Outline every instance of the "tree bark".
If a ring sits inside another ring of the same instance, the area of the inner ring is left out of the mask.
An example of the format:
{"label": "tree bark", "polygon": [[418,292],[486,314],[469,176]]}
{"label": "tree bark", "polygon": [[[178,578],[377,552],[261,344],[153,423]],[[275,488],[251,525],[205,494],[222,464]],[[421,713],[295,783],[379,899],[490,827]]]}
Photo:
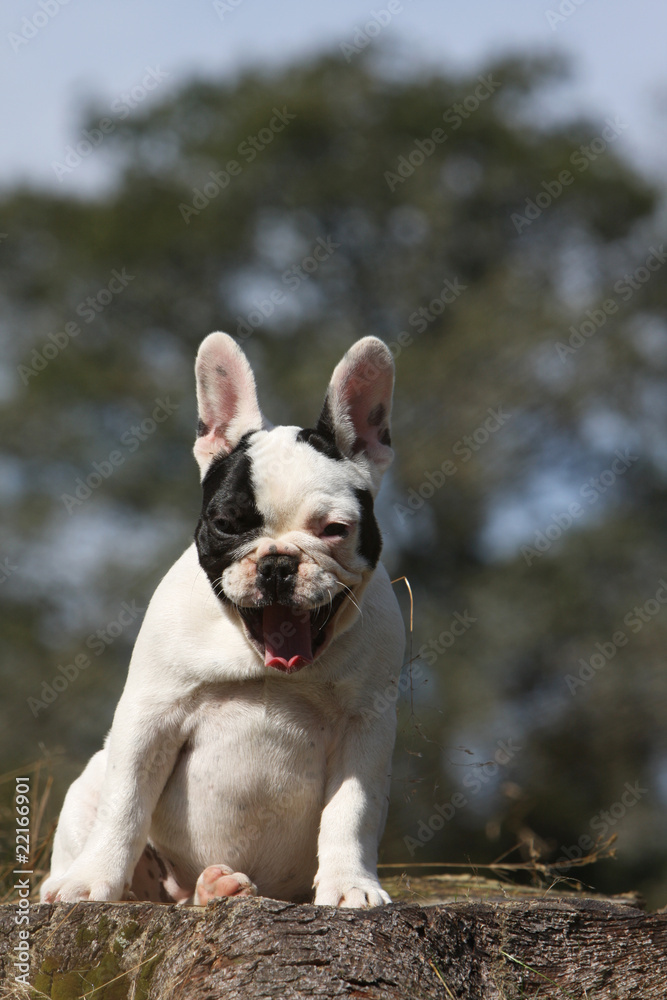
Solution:
{"label": "tree bark", "polygon": [[[258,1000],[307,998],[440,998],[475,1000],[518,1000],[522,998],[589,1000],[664,1000],[667,995],[667,912],[643,913],[633,896],[610,900],[507,887],[483,879],[441,879],[415,879],[404,891],[425,899],[362,911],[291,904],[263,898],[213,901],[206,909],[131,902],[33,905],[30,910],[30,989],[14,979],[14,947],[18,940],[15,904],[0,906],[0,997],[69,999],[90,997],[94,1000]],[[428,902],[456,896],[456,902]]]}

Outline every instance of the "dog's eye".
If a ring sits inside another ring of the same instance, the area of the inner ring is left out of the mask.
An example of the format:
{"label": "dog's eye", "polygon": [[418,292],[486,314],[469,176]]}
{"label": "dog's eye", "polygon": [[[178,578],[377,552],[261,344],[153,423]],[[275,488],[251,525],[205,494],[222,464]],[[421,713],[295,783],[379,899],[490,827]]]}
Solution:
{"label": "dog's eye", "polygon": [[234,524],[230,519],[223,517],[214,517],[211,522],[216,531],[222,534],[236,534],[236,529]]}
{"label": "dog's eye", "polygon": [[328,537],[336,537],[345,538],[349,534],[349,530],[347,526],[341,523],[334,522],[327,525],[321,532],[321,536]]}

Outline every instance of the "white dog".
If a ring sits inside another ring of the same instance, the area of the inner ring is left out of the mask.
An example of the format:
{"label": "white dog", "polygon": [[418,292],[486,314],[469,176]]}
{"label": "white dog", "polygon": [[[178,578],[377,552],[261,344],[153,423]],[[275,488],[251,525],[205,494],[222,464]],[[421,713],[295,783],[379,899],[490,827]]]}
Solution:
{"label": "white dog", "polygon": [[230,336],[215,332],[203,341],[196,362],[199,432],[194,451],[202,473],[203,505],[193,544],[162,579],[148,608],[108,739],[67,793],[55,838],[50,875],[42,887],[43,901],[144,899],[204,904],[213,897],[257,893],[278,899],[354,907],[390,902],[376,877],[377,849],[386,816],[396,713],[374,709],[375,696],[396,690],[403,654],[404,632],[398,606],[380,557],[381,542],[372,503],[391,458],[389,427],[394,371],[392,356],[383,342],[369,336],[355,343],[335,369],[316,428],[270,427],[261,415],[249,362]]}

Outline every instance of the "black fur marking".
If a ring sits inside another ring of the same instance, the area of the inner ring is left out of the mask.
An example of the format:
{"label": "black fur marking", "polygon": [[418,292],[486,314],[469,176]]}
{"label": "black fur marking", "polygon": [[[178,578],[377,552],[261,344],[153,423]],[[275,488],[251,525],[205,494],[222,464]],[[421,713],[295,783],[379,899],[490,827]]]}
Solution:
{"label": "black fur marking", "polygon": [[358,488],[353,491],[359,503],[361,515],[359,526],[359,534],[358,551],[373,569],[377,565],[382,547],[382,540],[378,524],[374,514],[373,499],[369,490]]}
{"label": "black fur marking", "polygon": [[368,417],[368,424],[373,427],[378,427],[382,424],[386,417],[386,409],[383,403],[378,403],[371,411]]}
{"label": "black fur marking", "polygon": [[390,433],[389,428],[385,428],[382,432],[379,437],[379,442],[384,445],[391,447],[391,437]]}
{"label": "black fur marking", "polygon": [[261,534],[264,522],[256,504],[250,460],[247,454],[250,435],[254,432],[249,432],[229,454],[215,460],[209,468],[202,484],[203,494],[202,512],[195,532],[195,539],[200,563],[220,600],[225,601],[227,597],[220,591],[220,578],[224,570],[235,562],[242,547]]}
{"label": "black fur marking", "polygon": [[316,427],[302,429],[297,436],[297,441],[309,444],[319,452],[337,461],[344,460],[344,456],[338,447],[336,442],[334,422],[327,394]]}
{"label": "black fur marking", "polygon": [[199,418],[197,428],[197,437],[203,436],[209,433],[210,428]]}
{"label": "black fur marking", "polygon": [[156,863],[159,868],[161,879],[167,879],[167,869],[161,856],[154,846],[150,844],[148,844],[145,849],[144,853],[149,861]]}
{"label": "black fur marking", "polygon": [[328,394],[325,398],[321,412],[316,426],[316,430],[319,435],[335,442],[335,428],[333,416],[330,405]]}
{"label": "black fur marking", "polygon": [[307,443],[317,451],[336,461],[340,461],[344,459],[343,455],[336,444],[334,439],[322,434],[319,429],[306,428],[299,431],[296,438],[297,442]]}

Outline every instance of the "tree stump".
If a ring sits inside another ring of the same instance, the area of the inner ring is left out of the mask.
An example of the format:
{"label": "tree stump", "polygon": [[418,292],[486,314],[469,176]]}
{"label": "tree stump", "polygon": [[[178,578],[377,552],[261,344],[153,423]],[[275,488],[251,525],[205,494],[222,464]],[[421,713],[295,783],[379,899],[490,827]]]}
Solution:
{"label": "tree stump", "polygon": [[30,959],[29,986],[15,980],[16,906],[10,902],[0,907],[0,997],[117,1000],[269,1000],[294,1000],[307,997],[421,1000],[425,998],[464,998],[468,1000],[518,1000],[522,998],[596,1000],[664,1000],[667,995],[667,912],[645,913],[635,895],[610,899],[508,886],[485,879],[441,877],[383,880],[398,902],[370,910],[343,910],[257,898],[215,900],[205,908],[127,902],[32,905],[30,909]]}

